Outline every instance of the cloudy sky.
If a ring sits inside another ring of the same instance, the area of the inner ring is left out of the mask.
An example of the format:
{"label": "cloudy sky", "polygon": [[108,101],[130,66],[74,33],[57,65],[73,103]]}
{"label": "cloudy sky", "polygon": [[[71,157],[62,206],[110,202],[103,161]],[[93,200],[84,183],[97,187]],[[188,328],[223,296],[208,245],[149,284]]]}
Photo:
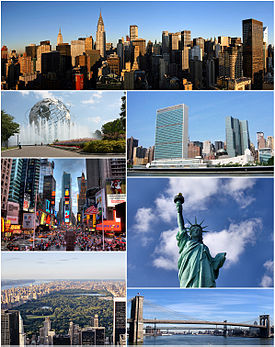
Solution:
{"label": "cloudy sky", "polygon": [[179,287],[177,272],[178,249],[176,241],[177,227],[177,214],[173,200],[174,196],[181,191],[185,198],[183,209],[184,218],[194,222],[196,216],[199,222],[204,219],[204,224],[210,232],[204,234],[204,243],[209,247],[212,257],[221,252],[227,252],[227,258],[217,281],[217,287],[269,287],[273,285],[273,179],[265,178],[239,178],[172,178],[168,179],[160,178],[128,178],[128,287],[149,287],[153,286],[168,287]]}
{"label": "cloudy sky", "polygon": [[121,102],[121,98],[124,92],[118,91],[64,91],[57,92],[53,91],[8,91],[1,94],[1,109],[4,110],[15,118],[15,121],[22,125],[26,125],[29,123],[28,119],[31,108],[38,102],[45,98],[54,98],[61,101],[69,108],[72,122],[73,122],[79,126],[85,136],[91,135],[91,133],[98,129],[100,130],[102,125],[119,117]]}
{"label": "cloudy sky", "polygon": [[46,255],[39,252],[24,252],[14,253],[2,252],[1,258],[2,264],[2,280],[39,279],[119,279],[117,280],[125,279],[125,255],[121,252],[109,254],[105,252],[98,252],[94,253],[80,252],[69,253],[63,252],[50,252]]}
{"label": "cloudy sky", "polygon": [[[149,319],[157,318],[160,319],[187,319],[221,321],[226,320],[232,322],[251,322],[253,324],[256,319],[259,323],[259,315],[264,314],[269,314],[273,320],[273,289],[220,289],[216,290],[210,289],[192,289],[188,290],[172,289],[143,289],[133,290],[128,290],[128,300],[139,293],[144,296],[144,312],[143,317]],[[130,313],[130,302],[128,305],[128,318]]]}

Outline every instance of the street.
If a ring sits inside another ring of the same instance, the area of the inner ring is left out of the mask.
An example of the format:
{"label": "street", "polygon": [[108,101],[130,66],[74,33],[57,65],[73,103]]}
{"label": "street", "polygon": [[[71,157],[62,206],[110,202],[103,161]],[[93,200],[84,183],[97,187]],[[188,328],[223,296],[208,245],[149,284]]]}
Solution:
{"label": "street", "polygon": [[69,157],[93,157],[106,156],[124,157],[124,154],[106,153],[78,153],[77,151],[73,151],[46,146],[22,146],[22,149],[16,149],[6,150],[1,153],[2,157],[30,158],[36,157],[40,158]]}
{"label": "street", "polygon": [[[35,246],[33,250],[33,234],[22,234],[8,238],[2,238],[2,251],[64,251],[68,250],[81,251],[103,251],[102,234],[93,233],[89,231],[85,231],[80,228],[76,229],[72,227],[60,227],[54,231],[42,232],[35,232]],[[112,238],[108,237],[105,237],[104,242],[104,251],[125,251],[126,247],[126,243],[124,237],[113,236]]]}

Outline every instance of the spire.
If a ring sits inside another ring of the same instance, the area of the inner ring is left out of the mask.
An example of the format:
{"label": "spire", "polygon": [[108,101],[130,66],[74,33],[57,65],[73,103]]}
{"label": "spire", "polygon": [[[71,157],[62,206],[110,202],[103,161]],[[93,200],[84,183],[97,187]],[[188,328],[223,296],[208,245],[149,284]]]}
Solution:
{"label": "spire", "polygon": [[101,9],[100,11],[100,15],[98,21],[98,25],[97,26],[101,25],[102,26],[104,27],[104,24],[101,12]]}
{"label": "spire", "polygon": [[61,28],[60,26],[59,31],[57,38],[57,45],[64,43],[63,42],[63,38],[61,32]]}

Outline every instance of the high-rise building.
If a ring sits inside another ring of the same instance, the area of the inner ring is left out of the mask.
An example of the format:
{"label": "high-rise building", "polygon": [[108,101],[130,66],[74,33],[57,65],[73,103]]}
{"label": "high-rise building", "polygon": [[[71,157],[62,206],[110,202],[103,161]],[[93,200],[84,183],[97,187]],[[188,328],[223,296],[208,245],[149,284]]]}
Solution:
{"label": "high-rise building", "polygon": [[229,157],[235,157],[244,154],[245,150],[250,148],[250,140],[248,127],[248,123],[246,120],[242,121],[238,119],[237,119],[230,116],[226,117],[226,147]]}
{"label": "high-rise building", "polygon": [[100,14],[97,26],[96,37],[96,50],[99,50],[100,52],[101,57],[105,57],[106,55],[106,34],[105,32],[103,19],[100,11]]}
{"label": "high-rise building", "polygon": [[85,178],[85,176],[83,172],[82,175],[80,178],[79,194],[78,199],[78,212],[81,213],[84,208],[86,201],[86,200],[87,182]]}
{"label": "high-rise building", "polygon": [[85,38],[80,38],[77,40],[72,40],[71,43],[71,52],[72,66],[76,66],[76,58],[77,56],[81,56],[85,51]]}
{"label": "high-rise building", "polygon": [[242,21],[243,27],[243,72],[245,77],[250,77],[252,80],[252,89],[262,89],[263,85],[263,71],[264,67],[263,58],[263,23],[254,19],[248,19]]}
{"label": "high-rise building", "polygon": [[41,41],[40,44],[41,45],[37,47],[37,56],[36,67],[36,71],[41,72],[42,72],[42,54],[45,53],[50,52],[51,50],[51,48],[50,41]]}
{"label": "high-rise building", "polygon": [[15,345],[19,346],[20,342],[19,333],[19,318],[20,314],[19,311],[13,310],[2,310],[1,313],[1,345],[4,346]]}
{"label": "high-rise building", "polygon": [[138,39],[138,26],[136,25],[130,25],[130,40],[132,41]]}
{"label": "high-rise building", "polygon": [[43,193],[44,179],[45,176],[53,175],[54,165],[54,161],[52,161],[52,162],[47,159],[41,159],[40,164],[40,169],[39,186],[39,193]]}
{"label": "high-rise building", "polygon": [[114,297],[113,302],[113,345],[121,345],[121,341],[126,341],[126,336],[125,338],[126,332],[126,298],[122,298]]}
{"label": "high-rise building", "polygon": [[20,186],[20,201],[19,201],[21,209],[23,208],[25,211],[34,212],[35,205],[37,197],[39,185],[40,165],[40,159],[23,159],[21,179]]}
{"label": "high-rise building", "polygon": [[156,130],[155,139],[155,160],[161,159],[180,158],[188,158],[188,107],[183,104],[169,107],[163,109],[157,110]]}
{"label": "high-rise building", "polygon": [[272,136],[267,136],[266,146],[272,150],[273,152],[274,148],[274,137]]}
{"label": "high-rise building", "polygon": [[163,31],[162,34],[162,51],[163,55],[164,53],[168,53],[169,51],[169,32],[167,31]]}
{"label": "high-rise building", "polygon": [[[19,203],[20,201],[20,190],[22,173],[23,163],[23,159],[13,159],[12,162],[12,166],[10,178],[9,195],[8,201]],[[43,186],[42,189],[43,191]]]}
{"label": "high-rise building", "polygon": [[267,43],[266,44],[267,47],[268,45],[268,27],[263,27],[263,42]]}
{"label": "high-rise building", "polygon": [[63,37],[61,33],[61,29],[60,27],[59,32],[57,38],[57,45],[59,45],[63,43]]}
{"label": "high-rise building", "polygon": [[71,193],[72,195],[71,186],[71,174],[64,171],[63,173],[62,180],[62,192],[61,190],[62,196],[61,195],[62,203],[62,219],[65,223],[69,223],[71,220],[72,216],[72,212]]}
{"label": "high-rise building", "polygon": [[266,147],[266,141],[264,137],[264,133],[262,132],[257,132],[257,149],[262,149]]}
{"label": "high-rise building", "polygon": [[101,327],[95,328],[91,327],[87,327],[87,328],[82,329],[81,333],[81,337],[82,345],[104,345],[105,343],[105,327]]}
{"label": "high-rise building", "polygon": [[185,31],[181,31],[181,48],[183,49],[185,47],[190,47],[191,45],[191,31],[187,30],[183,30]]}
{"label": "high-rise building", "polygon": [[134,139],[131,135],[131,137],[127,139],[127,160],[132,161],[133,157],[133,148],[138,146],[138,141],[139,141],[138,139]]}
{"label": "high-rise building", "polygon": [[9,194],[10,179],[12,167],[12,159],[2,159],[1,162],[1,213],[2,217],[6,217],[7,213],[7,206]]}

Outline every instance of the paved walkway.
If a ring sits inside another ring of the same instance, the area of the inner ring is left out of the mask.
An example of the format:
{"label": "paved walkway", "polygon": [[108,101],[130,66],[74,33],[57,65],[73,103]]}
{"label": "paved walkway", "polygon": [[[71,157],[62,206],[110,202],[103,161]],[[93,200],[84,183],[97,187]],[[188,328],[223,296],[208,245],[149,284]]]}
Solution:
{"label": "paved walkway", "polygon": [[13,149],[4,151],[1,153],[2,157],[20,157],[24,158],[33,157],[41,158],[68,157],[122,157],[126,157],[120,154],[110,153],[112,154],[83,153],[83,154],[73,151],[56,148],[51,147],[47,146],[22,146],[22,149]]}

